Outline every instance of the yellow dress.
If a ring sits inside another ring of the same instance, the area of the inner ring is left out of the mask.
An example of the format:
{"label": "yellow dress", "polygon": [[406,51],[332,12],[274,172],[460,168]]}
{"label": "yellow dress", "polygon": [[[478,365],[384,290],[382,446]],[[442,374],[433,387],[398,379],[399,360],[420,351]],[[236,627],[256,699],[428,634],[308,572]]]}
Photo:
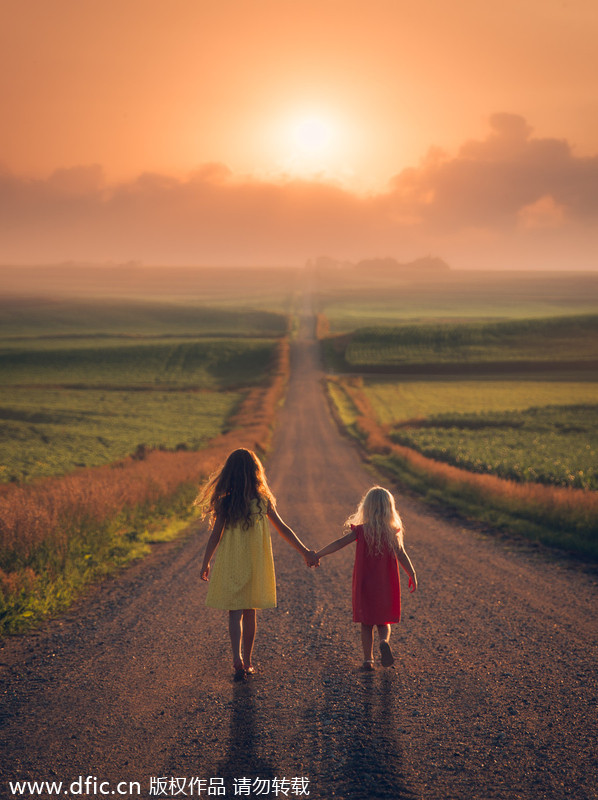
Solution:
{"label": "yellow dress", "polygon": [[271,608],[276,606],[276,584],[269,525],[264,507],[256,500],[252,500],[251,526],[244,530],[242,521],[230,526],[225,526],[218,546],[210,575],[206,600],[207,606],[229,610],[236,610],[250,608]]}

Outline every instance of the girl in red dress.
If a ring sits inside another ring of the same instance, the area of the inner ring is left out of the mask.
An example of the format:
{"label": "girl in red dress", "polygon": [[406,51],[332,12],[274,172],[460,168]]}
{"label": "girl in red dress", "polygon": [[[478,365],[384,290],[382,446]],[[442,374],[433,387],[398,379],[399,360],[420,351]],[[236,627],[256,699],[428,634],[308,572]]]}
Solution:
{"label": "girl in red dress", "polygon": [[417,587],[417,577],[412,564],[404,548],[402,521],[397,511],[392,493],[382,487],[376,486],[369,490],[360,503],[355,513],[349,517],[345,524],[351,527],[349,532],[317,552],[317,557],[321,558],[343,548],[352,542],[356,542],[356,548],[352,587],[353,609],[353,621],[361,623],[361,635],[364,657],[364,670],[374,669],[373,646],[374,637],[373,628],[377,625],[380,642],[381,662],[384,667],[394,663],[389,641],[391,631],[390,624],[400,622],[400,592],[399,563],[409,575],[409,591],[414,592]]}

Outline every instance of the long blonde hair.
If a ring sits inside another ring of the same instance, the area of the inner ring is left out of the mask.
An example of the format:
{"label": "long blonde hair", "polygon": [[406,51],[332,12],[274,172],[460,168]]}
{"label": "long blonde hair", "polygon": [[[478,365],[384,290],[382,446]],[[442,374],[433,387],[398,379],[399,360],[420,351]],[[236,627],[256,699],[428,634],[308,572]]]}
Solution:
{"label": "long blonde hair", "polygon": [[263,465],[257,455],[251,450],[240,448],[230,453],[224,464],[213,474],[202,488],[194,504],[200,508],[202,518],[208,517],[212,526],[217,517],[222,517],[226,525],[241,522],[245,530],[251,526],[252,509],[251,500],[257,500],[263,513],[270,507],[275,507],[275,499],[268,485]]}
{"label": "long blonde hair", "polygon": [[372,553],[380,555],[389,550],[396,553],[403,548],[403,524],[395,504],[394,498],[390,492],[381,486],[374,486],[363,497],[356,511],[346,521],[345,526],[362,525],[367,546]]}

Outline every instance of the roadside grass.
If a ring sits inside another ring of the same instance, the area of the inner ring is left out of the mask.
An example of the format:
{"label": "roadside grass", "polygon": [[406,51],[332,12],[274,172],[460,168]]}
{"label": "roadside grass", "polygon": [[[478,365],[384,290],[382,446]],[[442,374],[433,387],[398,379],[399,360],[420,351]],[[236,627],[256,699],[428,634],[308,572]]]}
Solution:
{"label": "roadside grass", "polygon": [[[89,495],[86,510],[78,514],[72,507],[56,518],[55,536],[25,554],[23,547],[10,551],[3,550],[0,562],[0,634],[11,634],[28,630],[45,617],[54,615],[68,608],[87,585],[148,554],[153,544],[170,541],[180,536],[189,525],[193,500],[197,490],[196,483],[190,480],[175,487],[170,495],[153,501],[146,500],[137,505],[123,506],[117,514],[110,505],[111,516],[103,518],[90,511]],[[38,500],[47,499],[52,506],[60,505],[62,492],[71,488],[64,485],[42,488]],[[0,497],[0,512],[5,522],[7,516]],[[46,489],[51,487],[51,495],[47,498]]]}
{"label": "roadside grass", "polygon": [[417,492],[429,503],[444,509],[449,508],[467,518],[479,520],[493,527],[566,552],[589,563],[598,563],[598,496],[596,492],[506,481],[491,475],[479,475],[428,459],[408,448],[401,451],[399,445],[395,445],[387,455],[373,454],[372,461],[377,467]]}
{"label": "roadside grass", "polygon": [[[484,521],[492,525],[570,552],[584,559],[598,562],[598,492],[582,489],[543,485],[536,482],[523,483],[489,474],[480,474],[437,460],[395,441],[389,435],[389,426],[381,423],[364,389],[362,378],[336,378],[327,380],[328,392],[337,421],[353,436],[359,440],[375,465],[418,493],[432,504],[451,508],[464,516]],[[555,409],[553,422],[558,420],[559,409]],[[493,389],[485,383],[487,391]]]}

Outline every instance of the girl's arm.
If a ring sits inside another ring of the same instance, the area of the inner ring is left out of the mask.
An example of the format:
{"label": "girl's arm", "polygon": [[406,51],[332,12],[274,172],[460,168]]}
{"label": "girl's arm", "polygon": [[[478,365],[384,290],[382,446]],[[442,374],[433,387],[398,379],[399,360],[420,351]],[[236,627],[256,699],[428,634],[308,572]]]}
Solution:
{"label": "girl's arm", "polygon": [[206,546],[202,567],[201,576],[202,580],[207,581],[209,578],[212,557],[221,539],[224,527],[224,518],[218,517],[215,522],[213,529]]}
{"label": "girl's arm", "polygon": [[330,543],[316,553],[317,557],[320,558],[333,553],[343,548],[356,540],[357,534],[355,530],[351,530],[346,534]]}
{"label": "girl's arm", "polygon": [[270,505],[268,509],[267,516],[279,534],[295,549],[302,554],[308,566],[319,566],[319,559],[313,550],[308,549],[290,527],[283,521],[274,507]]}
{"label": "girl's arm", "polygon": [[418,585],[415,571],[411,561],[405,550],[399,547],[397,550],[397,557],[399,562],[409,576],[409,589],[412,594],[416,590]]}

